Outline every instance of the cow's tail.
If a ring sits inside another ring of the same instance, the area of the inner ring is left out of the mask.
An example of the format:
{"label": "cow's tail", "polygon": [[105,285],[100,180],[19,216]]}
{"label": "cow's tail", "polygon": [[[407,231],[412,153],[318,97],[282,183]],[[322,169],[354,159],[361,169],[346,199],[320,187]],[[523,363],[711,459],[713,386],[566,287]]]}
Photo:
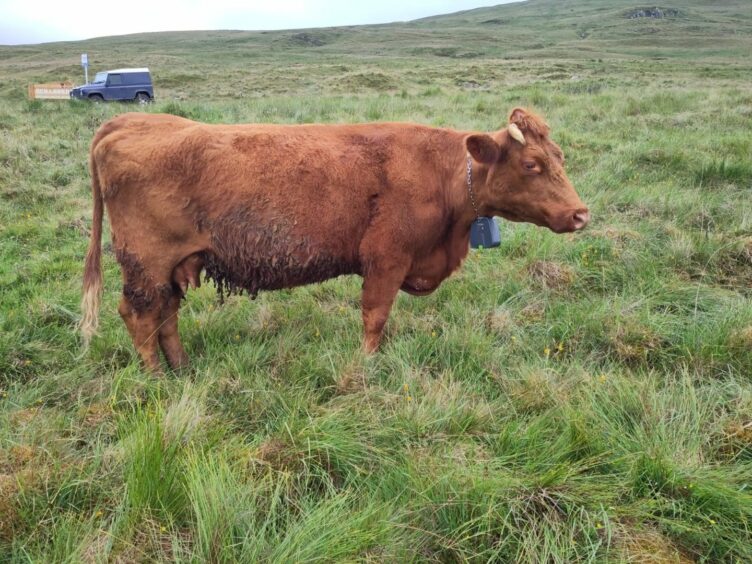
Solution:
{"label": "cow's tail", "polygon": [[93,218],[89,245],[85,263],[83,279],[83,292],[81,306],[82,315],[79,326],[83,339],[84,347],[87,348],[92,338],[96,333],[98,325],[98,316],[102,293],[101,244],[103,216],[103,200],[97,168],[93,155],[93,145],[89,160],[92,187],[93,205]]}

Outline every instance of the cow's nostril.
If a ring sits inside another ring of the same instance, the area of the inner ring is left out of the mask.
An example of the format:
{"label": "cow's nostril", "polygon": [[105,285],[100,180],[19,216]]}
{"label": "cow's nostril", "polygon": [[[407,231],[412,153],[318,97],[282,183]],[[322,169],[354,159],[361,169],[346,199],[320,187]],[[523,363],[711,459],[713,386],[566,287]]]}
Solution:
{"label": "cow's nostril", "polygon": [[573,223],[575,229],[581,229],[585,227],[589,222],[590,216],[588,210],[579,210],[573,214]]}

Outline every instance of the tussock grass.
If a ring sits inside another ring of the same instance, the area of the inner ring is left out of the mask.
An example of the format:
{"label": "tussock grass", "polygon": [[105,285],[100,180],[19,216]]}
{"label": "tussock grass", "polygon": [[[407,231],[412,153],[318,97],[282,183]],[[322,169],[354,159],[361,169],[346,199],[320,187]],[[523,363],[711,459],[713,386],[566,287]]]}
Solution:
{"label": "tussock grass", "polygon": [[[120,275],[106,240],[101,331],[84,357],[76,333],[81,271],[92,216],[86,161],[91,136],[101,122],[134,106],[25,101],[24,82],[56,79],[74,67],[81,44],[3,48],[0,67],[10,79],[0,86],[0,504],[0,562],[271,561],[743,562],[752,560],[752,315],[751,98],[746,88],[748,35],[741,3],[718,5],[697,1],[684,5],[678,16],[657,22],[627,20],[617,3],[565,2],[511,5],[405,25],[269,34],[214,32],[100,39],[85,44],[97,66],[114,66],[136,57],[154,71],[159,100],[145,109],[213,123],[256,122],[294,123],[402,120],[467,129],[495,130],[515,105],[531,105],[545,114],[566,154],[570,177],[593,213],[593,224],[582,234],[558,236],[532,226],[502,223],[502,247],[470,254],[462,270],[428,298],[398,297],[382,352],[369,358],[361,353],[360,284],[355,277],[218,304],[211,286],[189,293],[181,311],[180,331],[194,366],[157,380],[142,371],[116,310]],[[675,42],[693,32],[693,46]]]}

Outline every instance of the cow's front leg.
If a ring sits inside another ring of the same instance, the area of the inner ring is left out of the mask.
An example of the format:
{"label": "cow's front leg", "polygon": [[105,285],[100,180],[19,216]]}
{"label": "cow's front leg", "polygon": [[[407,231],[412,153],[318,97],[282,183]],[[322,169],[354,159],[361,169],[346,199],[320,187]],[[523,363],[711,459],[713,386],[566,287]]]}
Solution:
{"label": "cow's front leg", "polygon": [[399,261],[391,260],[388,265],[373,265],[365,275],[364,279],[362,297],[362,315],[364,327],[364,350],[369,354],[375,352],[379,347],[384,327],[389,315],[392,305],[408,271],[410,264],[408,260]]}

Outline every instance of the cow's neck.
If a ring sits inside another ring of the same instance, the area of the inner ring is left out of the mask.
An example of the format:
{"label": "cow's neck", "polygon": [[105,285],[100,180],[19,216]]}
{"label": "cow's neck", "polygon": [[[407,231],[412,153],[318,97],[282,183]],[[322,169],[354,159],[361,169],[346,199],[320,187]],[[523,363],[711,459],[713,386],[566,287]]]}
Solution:
{"label": "cow's neck", "polygon": [[[444,134],[432,138],[431,143],[422,149],[440,155],[444,158],[437,159],[438,166],[437,173],[442,180],[445,210],[444,215],[445,223],[442,237],[436,242],[436,246],[425,256],[421,257],[414,265],[406,280],[409,285],[424,288],[435,288],[462,264],[469,251],[470,228],[477,215],[470,200],[467,182],[467,154],[464,148],[465,135],[453,132],[449,135]],[[473,188],[480,213],[489,213],[485,202],[485,186],[487,171],[473,162]]]}
{"label": "cow's neck", "polygon": [[[448,211],[448,215],[451,219],[452,229],[455,233],[469,236],[471,225],[479,216],[491,214],[486,202],[486,184],[488,169],[479,165],[471,158],[472,176],[472,187],[468,186],[467,173],[467,153],[464,147],[464,139],[463,137],[460,151],[450,159],[445,160],[446,171],[444,176],[449,180],[445,186]],[[470,189],[477,205],[473,206]]]}
{"label": "cow's neck", "polygon": [[[445,195],[446,215],[448,222],[446,237],[442,245],[444,255],[446,259],[446,270],[444,277],[452,273],[461,265],[469,250],[470,231],[472,223],[476,220],[478,216],[471,202],[467,181],[467,155],[464,142],[464,134],[454,139],[451,148],[446,151],[447,158],[443,160],[441,173],[446,182],[444,187]],[[489,212],[485,203],[485,184],[488,170],[472,161],[472,174],[473,192],[480,215]]]}

